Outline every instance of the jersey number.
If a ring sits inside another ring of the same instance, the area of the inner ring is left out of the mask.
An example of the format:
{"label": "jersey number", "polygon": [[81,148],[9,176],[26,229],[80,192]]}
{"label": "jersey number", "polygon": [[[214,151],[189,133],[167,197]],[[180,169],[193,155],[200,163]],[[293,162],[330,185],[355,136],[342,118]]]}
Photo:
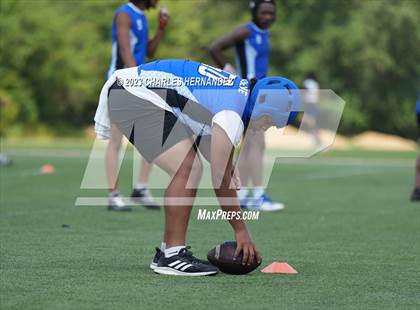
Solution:
{"label": "jersey number", "polygon": [[198,71],[201,75],[214,79],[229,79],[233,81],[234,80],[236,76],[217,68],[212,67],[204,64],[201,64],[198,69]]}

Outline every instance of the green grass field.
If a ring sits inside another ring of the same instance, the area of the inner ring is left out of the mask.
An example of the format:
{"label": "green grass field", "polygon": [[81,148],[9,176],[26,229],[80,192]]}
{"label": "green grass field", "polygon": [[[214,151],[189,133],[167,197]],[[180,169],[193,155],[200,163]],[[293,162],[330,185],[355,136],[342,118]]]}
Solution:
{"label": "green grass field", "polygon": [[[298,270],[298,275],[263,274],[258,270],[246,276],[218,275],[214,277],[200,278],[173,277],[154,274],[148,266],[162,235],[163,213],[147,211],[138,206],[132,213],[119,214],[106,211],[104,207],[77,207],[73,204],[78,196],[105,196],[105,190],[79,190],[89,151],[89,143],[75,144],[15,145],[3,145],[3,150],[10,153],[16,164],[9,167],[0,167],[1,187],[0,233],[1,237],[1,286],[0,309],[164,309],[169,307],[173,309],[418,309],[420,305],[420,204],[412,204],[408,200],[413,181],[415,154],[353,151],[325,153],[310,160],[290,160],[276,166],[267,192],[285,203],[288,207],[284,212],[260,215],[260,219],[248,225],[263,255],[263,267],[274,261],[286,261]],[[204,257],[209,249],[226,239],[232,239],[231,227],[224,221],[197,221],[195,207],[190,223],[188,243],[197,256]],[[121,184],[122,192],[128,194],[131,181],[131,168],[128,163],[124,168]],[[57,171],[51,175],[40,175],[35,172],[43,163],[52,163]]]}

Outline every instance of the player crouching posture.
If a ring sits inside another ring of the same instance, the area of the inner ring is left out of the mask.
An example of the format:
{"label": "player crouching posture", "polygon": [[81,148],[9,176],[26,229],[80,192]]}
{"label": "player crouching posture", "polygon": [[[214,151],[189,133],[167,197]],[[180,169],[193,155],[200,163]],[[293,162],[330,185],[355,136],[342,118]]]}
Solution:
{"label": "player crouching posture", "polygon": [[[283,127],[294,117],[299,106],[299,94],[293,82],[281,77],[270,77],[251,82],[231,74],[204,64],[187,60],[162,60],[149,63],[133,68],[118,70],[114,73],[103,87],[97,112],[95,118],[95,129],[99,137],[108,138],[111,123],[117,126],[148,162],[152,162],[165,171],[171,178],[165,192],[165,228],[163,241],[150,266],[156,273],[174,275],[201,276],[217,274],[218,269],[207,262],[194,257],[185,245],[188,222],[202,173],[201,155],[210,162],[213,186],[222,210],[241,212],[235,191],[241,184],[232,163],[234,147],[238,145],[246,130],[266,130],[272,126]],[[230,219],[237,244],[236,255],[243,254],[243,264],[250,264],[255,260],[260,261],[261,257],[242,219]]]}

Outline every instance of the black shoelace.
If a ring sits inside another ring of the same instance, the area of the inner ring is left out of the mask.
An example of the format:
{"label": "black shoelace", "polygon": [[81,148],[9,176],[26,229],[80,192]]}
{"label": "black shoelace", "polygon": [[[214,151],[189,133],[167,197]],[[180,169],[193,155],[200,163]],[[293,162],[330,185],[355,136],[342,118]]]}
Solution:
{"label": "black shoelace", "polygon": [[198,263],[203,264],[205,261],[202,260],[193,256],[193,253],[188,249],[192,248],[190,246],[186,246],[186,247],[180,250],[179,255],[185,257],[191,261],[193,263]]}

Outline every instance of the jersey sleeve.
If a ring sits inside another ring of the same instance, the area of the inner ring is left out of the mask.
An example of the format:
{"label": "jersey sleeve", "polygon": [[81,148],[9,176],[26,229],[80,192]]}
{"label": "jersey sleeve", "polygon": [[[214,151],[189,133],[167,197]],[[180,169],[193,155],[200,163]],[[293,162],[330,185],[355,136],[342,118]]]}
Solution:
{"label": "jersey sleeve", "polygon": [[232,143],[235,147],[239,145],[244,129],[244,125],[241,118],[239,114],[231,110],[223,110],[214,115],[212,121],[212,125],[215,124],[219,125],[226,133],[228,137]]}

